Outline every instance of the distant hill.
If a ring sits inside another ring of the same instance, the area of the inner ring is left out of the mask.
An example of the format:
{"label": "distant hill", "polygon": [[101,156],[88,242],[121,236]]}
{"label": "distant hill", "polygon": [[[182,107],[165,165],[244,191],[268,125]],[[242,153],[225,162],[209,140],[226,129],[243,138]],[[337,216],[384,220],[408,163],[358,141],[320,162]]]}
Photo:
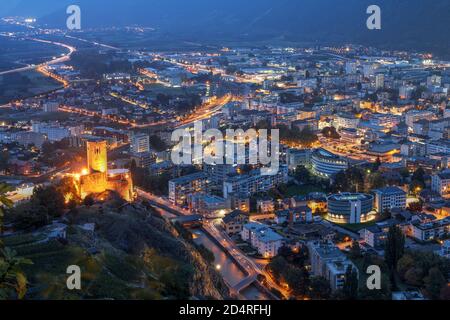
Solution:
{"label": "distant hill", "polygon": [[[442,53],[449,53],[450,15],[450,1],[446,0],[264,0],[229,0],[225,1],[213,0],[140,0],[129,1],[118,0],[80,0],[71,2],[80,4],[82,11],[83,27],[109,26],[113,25],[120,26],[137,24],[155,27],[161,31],[191,40],[202,41],[219,41],[223,40],[249,42],[276,40],[312,42],[353,42],[403,48],[415,47]],[[14,12],[37,10],[41,15],[41,21],[53,25],[63,26],[65,22],[65,0],[42,0],[38,2],[30,0],[16,0],[17,6],[9,11]],[[375,3],[382,8],[382,31],[370,31],[366,29],[366,7]]]}

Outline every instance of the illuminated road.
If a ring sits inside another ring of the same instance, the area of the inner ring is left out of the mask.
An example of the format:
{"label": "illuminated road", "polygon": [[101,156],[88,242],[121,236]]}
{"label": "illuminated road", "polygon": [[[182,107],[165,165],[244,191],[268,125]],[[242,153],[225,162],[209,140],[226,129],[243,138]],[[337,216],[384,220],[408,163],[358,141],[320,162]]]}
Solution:
{"label": "illuminated road", "polygon": [[197,121],[205,120],[209,118],[215,114],[221,111],[224,106],[232,101],[236,101],[240,99],[239,98],[229,94],[221,98],[212,98],[211,102],[209,102],[197,108],[196,111],[185,119],[181,121],[177,128],[186,127]]}
{"label": "illuminated road", "polygon": [[50,44],[58,46],[63,47],[69,50],[69,53],[66,54],[58,58],[56,58],[50,61],[37,65],[30,65],[26,67],[19,68],[6,71],[0,72],[0,75],[2,75],[20,72],[28,71],[37,69],[41,67],[44,67],[49,65],[62,63],[67,61],[70,60],[71,55],[77,50],[73,47],[62,43],[33,38],[27,40],[30,40],[38,42]]}

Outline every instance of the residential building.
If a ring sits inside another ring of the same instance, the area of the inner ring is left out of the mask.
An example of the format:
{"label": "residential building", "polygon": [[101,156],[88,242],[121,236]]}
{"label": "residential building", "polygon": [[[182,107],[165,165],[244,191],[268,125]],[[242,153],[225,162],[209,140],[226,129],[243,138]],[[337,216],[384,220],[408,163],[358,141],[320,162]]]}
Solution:
{"label": "residential building", "polygon": [[364,243],[368,245],[373,248],[382,248],[387,238],[386,232],[376,225],[372,226],[370,226],[360,231],[361,237],[363,239]]}
{"label": "residential building", "polygon": [[245,213],[239,210],[235,210],[225,216],[222,220],[222,226],[226,233],[230,235],[240,234],[243,230],[244,225],[246,225],[249,221],[249,216]]}
{"label": "residential building", "polygon": [[330,241],[325,242],[323,241],[314,241],[308,243],[309,254],[311,261],[311,275],[324,277],[329,280],[332,291],[335,291],[343,288],[346,278],[346,272],[348,268],[352,268],[357,271],[358,270],[354,264]]}
{"label": "residential building", "polygon": [[329,178],[338,173],[347,169],[348,167],[348,161],[324,149],[317,149],[312,153],[311,158],[312,167],[315,174],[321,176]]}
{"label": "residential building", "polygon": [[150,147],[149,136],[146,134],[133,134],[131,138],[131,151],[136,154],[141,153],[149,152],[150,151]]}
{"label": "residential building", "polygon": [[446,235],[450,232],[450,217],[440,220],[422,223],[412,223],[412,236],[416,239],[420,241],[429,241],[437,239],[442,237]]}
{"label": "residential building", "polygon": [[248,174],[244,174],[240,175],[238,174],[227,177],[223,184],[223,194],[225,198],[228,198],[230,194],[235,193],[241,194],[250,195],[261,192],[266,192],[281,184],[287,183],[288,173],[288,169],[286,165],[281,165],[278,171],[275,175],[262,175],[259,169],[253,171]]}
{"label": "residential building", "polygon": [[249,242],[251,246],[257,249],[258,253],[265,258],[272,258],[279,254],[278,253],[279,249],[283,246],[284,238],[269,227],[261,223],[253,222],[243,225],[243,229],[241,233],[241,238],[245,241]]}
{"label": "residential building", "polygon": [[393,209],[406,209],[406,201],[407,195],[405,191],[397,187],[387,187],[379,189],[373,190],[375,196],[375,208],[379,213],[383,213],[387,210],[389,211]]}
{"label": "residential building", "polygon": [[432,176],[432,190],[436,192],[443,197],[450,197],[450,170],[447,170],[440,173],[436,174]]}
{"label": "residential building", "polygon": [[340,194],[331,195],[328,199],[328,220],[338,223],[345,223],[356,224],[366,222],[370,219],[373,208],[374,197],[370,194],[354,193],[342,193]]}
{"label": "residential building", "polygon": [[169,181],[169,199],[172,204],[182,207],[186,205],[188,200],[188,196],[195,193],[205,193],[208,191],[208,187],[209,181],[208,177],[205,173],[202,172],[184,176],[176,179],[174,179]]}

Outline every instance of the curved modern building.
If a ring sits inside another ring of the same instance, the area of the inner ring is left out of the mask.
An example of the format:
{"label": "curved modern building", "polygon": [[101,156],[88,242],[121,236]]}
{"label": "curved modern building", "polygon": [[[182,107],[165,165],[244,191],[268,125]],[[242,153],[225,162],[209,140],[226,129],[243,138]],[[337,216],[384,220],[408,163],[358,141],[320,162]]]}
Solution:
{"label": "curved modern building", "polygon": [[311,160],[313,171],[316,174],[323,177],[329,178],[334,175],[341,171],[348,169],[348,162],[340,157],[324,149],[321,148],[314,151],[311,156]]}
{"label": "curved modern building", "polygon": [[374,206],[374,198],[371,194],[353,193],[343,193],[332,195],[328,198],[328,220],[337,223],[347,223],[356,224],[370,221],[373,216],[372,213]]}

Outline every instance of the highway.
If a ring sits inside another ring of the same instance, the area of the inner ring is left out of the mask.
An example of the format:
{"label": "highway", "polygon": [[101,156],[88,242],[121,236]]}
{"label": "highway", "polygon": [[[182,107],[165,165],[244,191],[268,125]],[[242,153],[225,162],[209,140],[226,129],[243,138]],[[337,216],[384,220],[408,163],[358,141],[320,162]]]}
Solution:
{"label": "highway", "polygon": [[2,75],[20,72],[28,71],[37,69],[41,67],[44,67],[49,65],[62,63],[67,61],[70,60],[71,55],[77,50],[73,47],[62,43],[50,41],[35,38],[31,38],[27,40],[50,44],[58,46],[63,47],[69,50],[70,51],[66,54],[58,58],[56,58],[50,61],[37,65],[31,65],[24,67],[0,72],[0,76]]}

